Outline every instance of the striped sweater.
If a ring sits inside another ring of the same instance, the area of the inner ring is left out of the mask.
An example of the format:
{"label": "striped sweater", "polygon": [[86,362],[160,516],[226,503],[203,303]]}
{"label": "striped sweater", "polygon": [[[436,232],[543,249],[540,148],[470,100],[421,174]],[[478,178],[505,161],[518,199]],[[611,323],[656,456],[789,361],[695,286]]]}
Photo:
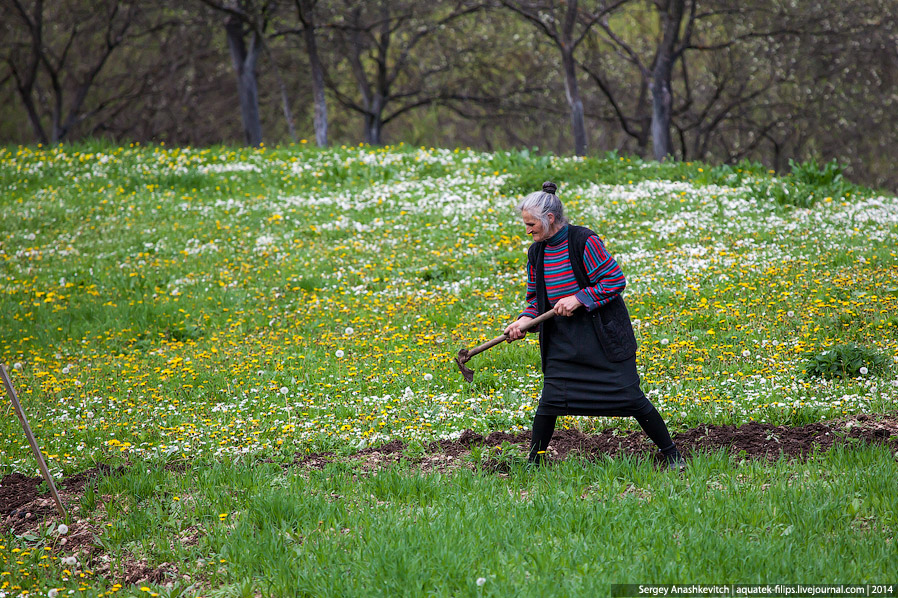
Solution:
{"label": "striped sweater", "polygon": [[[587,240],[583,260],[589,279],[593,286],[580,289],[573,272],[568,250],[568,237],[569,227],[566,225],[546,242],[544,257],[544,274],[549,301],[552,306],[563,297],[574,295],[590,311],[605,304],[623,291],[626,285],[625,277],[615,260],[608,254],[602,241],[595,235]],[[528,262],[527,266],[528,278],[526,293],[527,308],[520,315],[534,317],[538,316],[535,275],[535,265]]]}

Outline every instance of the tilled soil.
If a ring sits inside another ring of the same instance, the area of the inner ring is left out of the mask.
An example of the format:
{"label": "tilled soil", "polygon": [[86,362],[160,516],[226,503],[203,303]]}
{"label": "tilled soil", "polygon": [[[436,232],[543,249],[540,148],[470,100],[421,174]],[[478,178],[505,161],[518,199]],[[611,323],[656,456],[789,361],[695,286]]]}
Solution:
{"label": "tilled soil", "polygon": [[[702,425],[672,435],[679,449],[686,457],[699,452],[725,452],[742,459],[773,461],[780,459],[805,459],[815,452],[824,452],[838,445],[880,444],[887,446],[898,455],[898,417],[878,415],[859,415],[842,420],[791,427],[752,422],[739,426]],[[457,440],[441,440],[414,450],[401,441],[393,441],[383,445],[364,449],[349,457],[326,453],[297,456],[293,466],[300,468],[321,468],[334,461],[356,461],[369,471],[402,461],[415,464],[424,471],[444,471],[454,468],[474,466],[470,454],[477,445],[487,450],[486,459],[480,461],[481,466],[500,472],[508,469],[508,462],[493,457],[499,447],[517,445],[520,454],[526,454],[530,439],[530,432],[515,433],[497,432],[484,436],[466,429]],[[624,456],[658,460],[657,452],[643,432],[607,429],[589,436],[576,430],[556,430],[548,451],[549,465],[574,457],[593,461]],[[0,533],[23,534],[59,517],[55,505],[46,488],[42,490],[42,478],[13,473],[0,479]],[[99,523],[78,519],[76,513],[70,513],[70,532],[58,548],[68,554],[79,553],[82,562],[93,561],[98,565],[97,570],[128,584],[160,582],[178,575],[176,565],[167,563],[155,569],[140,561],[131,562],[119,570],[112,571],[95,561],[107,559],[93,537]],[[75,512],[86,487],[102,476],[117,474],[107,466],[101,465],[90,470],[56,482],[64,503]]]}
{"label": "tilled soil", "polygon": [[[694,453],[723,451],[741,458],[771,461],[782,459],[805,459],[815,451],[826,451],[838,444],[886,444],[898,451],[898,417],[861,415],[843,420],[792,427],[753,422],[739,426],[729,425],[702,425],[672,435],[679,450],[687,458]],[[405,444],[398,440],[359,451],[351,459],[361,459],[373,469],[398,460],[419,461],[425,469],[443,469],[464,461],[475,445],[491,448],[500,447],[507,443],[518,446],[526,454],[530,440],[530,432],[515,433],[497,432],[484,436],[466,429],[457,440],[443,440],[429,444],[422,455],[410,455]],[[550,462],[559,462],[573,456],[592,461],[623,456],[660,459],[655,447],[642,431],[623,432],[616,429],[607,429],[592,435],[569,429],[555,431],[547,452]],[[339,458],[329,452],[297,457],[296,465],[319,468]]]}

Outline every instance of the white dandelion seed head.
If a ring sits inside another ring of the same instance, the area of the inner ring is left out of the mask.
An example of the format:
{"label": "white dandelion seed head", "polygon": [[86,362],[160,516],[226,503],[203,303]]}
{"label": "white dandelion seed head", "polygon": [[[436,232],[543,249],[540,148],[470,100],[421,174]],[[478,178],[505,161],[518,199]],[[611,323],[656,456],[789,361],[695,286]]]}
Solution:
{"label": "white dandelion seed head", "polygon": [[70,557],[65,557],[61,559],[62,564],[68,566],[73,566],[77,564],[77,558],[74,556],[68,556]]}
{"label": "white dandelion seed head", "polygon": [[54,589],[50,589],[47,593],[48,598],[57,598],[59,594],[59,593],[57,589],[53,588]]}
{"label": "white dandelion seed head", "polygon": [[70,373],[71,369],[69,366],[65,366],[62,370],[62,374],[66,375]]}
{"label": "white dandelion seed head", "polygon": [[486,578],[482,577],[478,577],[480,578],[477,578],[476,583],[477,586],[483,586],[486,582],[487,581]]}
{"label": "white dandelion seed head", "polygon": [[795,315],[794,312],[795,311],[790,310],[786,312],[788,317],[793,317]]}
{"label": "white dandelion seed head", "polygon": [[668,338],[664,338],[659,342],[663,345],[667,345],[670,342]]}
{"label": "white dandelion seed head", "polygon": [[345,353],[342,349],[338,349],[335,353],[336,357],[339,358],[343,358],[345,354]]}
{"label": "white dandelion seed head", "polygon": [[742,352],[743,357],[750,357],[751,354],[749,350],[747,349]]}
{"label": "white dandelion seed head", "polygon": [[351,327],[346,327],[344,331],[344,334],[348,336],[354,334],[354,329]]}
{"label": "white dandelion seed head", "polygon": [[[17,371],[21,371],[23,368],[23,364],[20,362],[15,362],[13,366],[13,369]],[[898,361],[898,357],[896,357],[895,359],[897,363]]]}
{"label": "white dandelion seed head", "polygon": [[863,366],[859,369],[860,374],[863,375],[867,375],[869,370],[868,369],[867,367]]}
{"label": "white dandelion seed head", "polygon": [[433,379],[433,375],[429,373],[425,373],[423,377],[425,381],[430,381]]}
{"label": "white dandelion seed head", "polygon": [[65,535],[68,533],[69,529],[67,525],[65,524],[61,524],[57,527],[57,531],[59,535]]}
{"label": "white dandelion seed head", "polygon": [[280,393],[284,395],[287,395],[289,391],[290,390],[286,387],[281,387],[280,389]]}

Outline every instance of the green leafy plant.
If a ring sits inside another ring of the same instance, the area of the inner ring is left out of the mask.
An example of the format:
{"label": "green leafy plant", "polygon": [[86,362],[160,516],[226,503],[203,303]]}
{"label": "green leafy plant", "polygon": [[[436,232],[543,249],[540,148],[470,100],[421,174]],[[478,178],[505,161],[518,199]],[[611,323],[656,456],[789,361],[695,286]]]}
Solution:
{"label": "green leafy plant", "polygon": [[852,344],[842,344],[822,352],[810,358],[806,364],[805,371],[806,377],[840,378],[851,378],[866,375],[870,375],[883,366],[882,357],[872,350]]}
{"label": "green leafy plant", "polygon": [[813,158],[805,162],[800,163],[790,159],[789,163],[791,170],[791,175],[796,181],[818,187],[822,187],[836,189],[846,188],[852,186],[843,178],[843,172],[844,168],[835,159],[819,167],[816,159]]}
{"label": "green leafy plant", "polygon": [[750,185],[753,194],[760,197],[766,197],[774,201],[777,205],[807,208],[813,206],[820,195],[819,191],[803,183],[783,178],[774,180],[756,182]]}
{"label": "green leafy plant", "polygon": [[[819,199],[827,197],[834,198],[840,198],[848,196],[856,187],[846,180],[843,175],[844,167],[835,160],[830,161],[821,167],[814,158],[805,162],[799,163],[790,159],[791,177],[794,181],[796,189],[799,193],[792,196],[794,200],[802,196],[806,196],[804,207],[809,207]],[[794,205],[801,205],[795,201],[789,201]]]}
{"label": "green leafy plant", "polygon": [[749,185],[755,195],[768,197],[779,205],[809,208],[816,204],[819,200],[828,198],[835,199],[846,197],[859,190],[857,186],[846,180],[843,173],[844,167],[834,160],[820,166],[815,158],[800,163],[790,159],[789,163],[791,171],[789,175],[776,179],[760,179]]}
{"label": "green leafy plant", "polygon": [[421,462],[426,454],[426,446],[421,442],[416,440],[409,443],[403,451],[402,453],[404,458],[411,462],[416,463]]}

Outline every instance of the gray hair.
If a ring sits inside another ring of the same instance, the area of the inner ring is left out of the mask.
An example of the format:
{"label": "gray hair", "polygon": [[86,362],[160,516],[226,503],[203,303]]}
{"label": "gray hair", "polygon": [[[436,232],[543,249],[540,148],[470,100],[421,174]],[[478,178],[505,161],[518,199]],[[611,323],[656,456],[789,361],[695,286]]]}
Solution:
{"label": "gray hair", "polygon": [[562,226],[568,223],[567,219],[564,215],[564,210],[563,205],[559,198],[555,195],[556,185],[547,181],[543,186],[543,191],[534,192],[526,196],[515,208],[520,212],[527,211],[534,217],[538,219],[546,230],[550,228],[548,217],[549,214],[554,214],[557,225]]}

